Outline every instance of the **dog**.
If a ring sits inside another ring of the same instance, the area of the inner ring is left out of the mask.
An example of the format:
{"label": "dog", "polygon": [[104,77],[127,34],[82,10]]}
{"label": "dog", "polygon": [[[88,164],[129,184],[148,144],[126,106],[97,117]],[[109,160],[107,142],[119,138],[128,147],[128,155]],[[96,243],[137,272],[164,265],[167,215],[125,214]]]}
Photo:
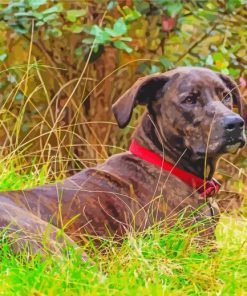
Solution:
{"label": "dog", "polygon": [[[37,238],[46,233],[49,246],[54,246],[61,229],[66,233],[65,238],[72,243],[79,243],[85,240],[86,235],[97,237],[123,237],[129,230],[142,231],[156,223],[163,222],[168,227],[173,226],[182,216],[188,225],[202,221],[202,237],[212,237],[219,215],[219,210],[214,197],[221,186],[213,177],[217,161],[224,153],[235,153],[244,146],[246,142],[244,120],[241,116],[233,112],[233,105],[237,105],[240,113],[246,119],[246,109],[237,86],[229,77],[205,68],[193,67],[182,67],[164,73],[154,74],[141,78],[114,103],[112,109],[120,129],[126,127],[130,122],[133,110],[138,105],[146,105],[146,110],[133,136],[129,151],[112,156],[104,163],[84,170],[56,184],[37,187],[32,189],[4,192],[0,192],[0,227],[7,229],[12,237],[18,235],[18,244],[14,246],[19,251],[21,242],[29,241],[34,249],[39,249],[43,243]],[[64,236],[59,242],[64,242]]]}

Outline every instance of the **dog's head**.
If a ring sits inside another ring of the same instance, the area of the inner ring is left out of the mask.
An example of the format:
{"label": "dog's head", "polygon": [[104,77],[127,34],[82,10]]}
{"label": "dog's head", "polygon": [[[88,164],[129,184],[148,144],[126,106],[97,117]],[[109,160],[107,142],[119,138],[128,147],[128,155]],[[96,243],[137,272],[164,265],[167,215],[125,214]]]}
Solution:
{"label": "dog's head", "polygon": [[193,67],[184,67],[161,74],[150,75],[140,79],[125,93],[120,98],[113,106],[113,112],[117,120],[118,124],[121,128],[125,127],[130,121],[133,109],[137,105],[147,105],[148,111],[161,137],[176,147],[187,148],[195,159],[203,158],[207,153],[207,157],[219,155],[225,153],[235,153],[237,150],[245,145],[245,140],[244,119],[239,115],[233,111],[233,106],[237,106],[240,114],[247,119],[247,108],[242,99],[238,88],[234,81],[222,74],[214,72],[208,69]]}

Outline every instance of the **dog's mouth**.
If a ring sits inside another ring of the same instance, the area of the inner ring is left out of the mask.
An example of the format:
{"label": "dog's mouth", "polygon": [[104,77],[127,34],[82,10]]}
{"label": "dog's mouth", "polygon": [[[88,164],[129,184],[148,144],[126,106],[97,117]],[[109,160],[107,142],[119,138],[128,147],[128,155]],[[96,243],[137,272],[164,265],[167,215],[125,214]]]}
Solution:
{"label": "dog's mouth", "polygon": [[228,153],[233,154],[237,153],[237,151],[245,146],[246,142],[246,141],[245,137],[242,137],[242,136],[238,138],[231,137],[224,140],[222,144],[217,147],[219,148],[215,150],[215,154],[221,154]]}
{"label": "dog's mouth", "polygon": [[209,145],[207,151],[203,150],[201,151],[199,150],[194,153],[193,158],[193,159],[198,160],[207,157],[213,157],[221,154],[228,153],[234,154],[240,149],[244,147],[246,143],[245,137],[235,139],[233,138],[225,140],[224,142],[220,144],[216,142]]}
{"label": "dog's mouth", "polygon": [[227,152],[233,154],[237,152],[241,145],[241,144],[239,141],[238,143],[231,145],[226,145],[225,149],[226,151]]}
{"label": "dog's mouth", "polygon": [[225,153],[229,153],[233,154],[237,152],[237,151],[245,146],[246,142],[245,138],[241,138],[243,137],[236,139],[230,139],[227,141],[226,142],[224,149],[224,151]]}

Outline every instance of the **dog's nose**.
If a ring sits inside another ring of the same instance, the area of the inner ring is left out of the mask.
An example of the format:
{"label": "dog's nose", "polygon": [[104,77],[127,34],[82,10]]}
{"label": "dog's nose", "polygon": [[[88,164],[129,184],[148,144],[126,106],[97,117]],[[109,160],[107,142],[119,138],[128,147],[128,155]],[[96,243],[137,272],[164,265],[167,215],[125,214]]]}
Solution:
{"label": "dog's nose", "polygon": [[227,116],[224,120],[224,127],[226,131],[231,132],[238,130],[243,129],[244,125],[244,120],[239,116]]}

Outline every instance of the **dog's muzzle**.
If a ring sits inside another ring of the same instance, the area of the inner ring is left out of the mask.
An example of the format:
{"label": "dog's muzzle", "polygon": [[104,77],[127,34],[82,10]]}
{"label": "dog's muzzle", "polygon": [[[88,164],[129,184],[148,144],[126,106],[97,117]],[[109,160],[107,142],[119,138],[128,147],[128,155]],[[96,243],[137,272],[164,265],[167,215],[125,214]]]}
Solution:
{"label": "dog's muzzle", "polygon": [[246,142],[246,138],[244,132],[244,120],[238,115],[232,115],[224,118],[224,124],[223,122],[224,131],[224,135],[225,141],[224,145],[225,147],[225,151],[231,153],[235,153],[236,151],[244,146]]}

